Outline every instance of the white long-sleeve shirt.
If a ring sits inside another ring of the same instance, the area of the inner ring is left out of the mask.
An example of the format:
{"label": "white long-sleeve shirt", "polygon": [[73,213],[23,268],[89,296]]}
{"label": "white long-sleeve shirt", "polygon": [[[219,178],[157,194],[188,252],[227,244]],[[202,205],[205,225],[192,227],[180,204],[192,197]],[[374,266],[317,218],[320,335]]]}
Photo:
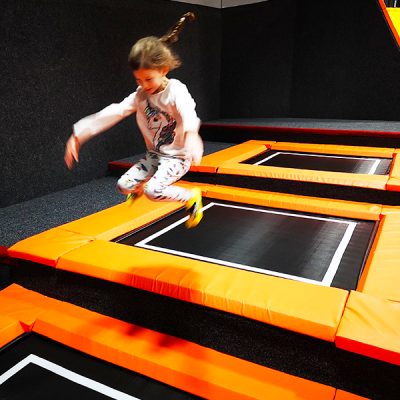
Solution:
{"label": "white long-sleeve shirt", "polygon": [[187,89],[186,85],[175,79],[170,79],[165,89],[155,94],[149,94],[139,86],[136,91],[119,103],[112,104],[97,113],[86,117],[74,124],[74,133],[81,144],[113,126],[126,117],[136,112],[137,122],[145,141],[147,149],[159,154],[181,158],[185,158],[185,132],[197,132],[201,121],[197,116],[195,109],[196,104]]}

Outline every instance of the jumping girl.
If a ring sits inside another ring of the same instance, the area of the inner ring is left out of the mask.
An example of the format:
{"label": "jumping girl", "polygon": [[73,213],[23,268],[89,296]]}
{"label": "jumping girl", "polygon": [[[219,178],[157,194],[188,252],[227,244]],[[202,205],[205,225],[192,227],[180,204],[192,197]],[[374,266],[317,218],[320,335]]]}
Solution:
{"label": "jumping girl", "polygon": [[191,13],[186,13],[163,38],[149,37],[142,38],[132,47],[128,60],[129,64],[138,85],[137,90],[118,104],[112,104],[97,113],[84,118],[76,123],[72,135],[66,144],[65,159],[68,168],[72,168],[74,160],[78,162],[79,149],[86,141],[113,126],[124,118],[136,112],[137,123],[144,138],[147,149],[147,154],[118,180],[118,188],[121,193],[128,195],[127,200],[128,205],[132,205],[136,199],[144,193],[150,199],[156,201],[176,201],[185,202],[189,218],[186,223],[187,228],[195,227],[202,218],[202,201],[200,188],[190,190],[174,185],[189,169],[191,164],[199,165],[203,154],[203,143],[199,133],[200,122],[195,110],[195,103],[184,84],[177,79],[167,79],[168,72],[180,66],[179,57],[171,51],[169,45],[175,42],[186,18],[193,20],[195,16]]}

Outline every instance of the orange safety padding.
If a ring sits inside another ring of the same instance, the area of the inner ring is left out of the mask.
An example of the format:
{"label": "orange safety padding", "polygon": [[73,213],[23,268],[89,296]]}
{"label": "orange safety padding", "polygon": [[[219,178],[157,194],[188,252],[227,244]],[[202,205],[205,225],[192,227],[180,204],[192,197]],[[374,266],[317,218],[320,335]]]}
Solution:
{"label": "orange safety padding", "polygon": [[400,178],[392,178],[390,177],[388,181],[386,186],[386,190],[390,191],[394,191],[399,192],[400,190]]}
{"label": "orange safety padding", "polygon": [[383,216],[372,248],[359,283],[357,290],[363,293],[396,301],[400,301],[400,289],[399,285],[400,279],[400,213],[391,212]]}
{"label": "orange safety padding", "polygon": [[389,206],[383,205],[382,208],[381,215],[394,214],[399,214],[400,212],[400,206]]}
{"label": "orange safety padding", "polygon": [[149,291],[236,314],[329,341],[333,341],[344,307],[348,293],[344,290],[305,283],[236,269],[139,248],[106,241],[94,241],[61,257],[57,268],[132,286]]}
{"label": "orange safety padding", "polygon": [[203,157],[199,166],[192,166],[190,171],[201,172],[215,173],[219,166],[227,162],[239,162],[253,157],[265,151],[275,142],[250,140],[246,142],[220,151]]}
{"label": "orange safety padding", "polygon": [[21,325],[19,321],[18,321],[13,318],[7,317],[9,316],[0,315],[0,349],[7,344],[21,335],[25,332]]}
{"label": "orange safety padding", "polygon": [[69,251],[85,244],[92,240],[91,236],[84,235],[66,230],[58,227],[41,233],[32,237],[28,238],[17,243],[8,249],[8,253],[10,257],[28,260],[43,264],[50,266],[55,266],[60,256]]}
{"label": "orange safety padding", "polygon": [[[143,196],[135,202],[135,207],[129,207],[125,202],[116,206],[107,209],[83,218],[61,226],[63,229],[94,237],[95,239],[110,240],[128,232],[152,222],[158,219],[164,215],[179,209],[184,206],[184,203],[178,202],[158,202],[149,200],[146,196]],[[180,182],[178,185],[189,189],[195,186],[199,187],[204,194],[210,185],[204,184],[190,184],[186,182]]]}
{"label": "orange safety padding", "polygon": [[367,295],[366,294],[352,291],[349,297],[337,334],[335,342],[337,347],[346,350],[373,358],[378,359],[382,361],[400,365],[400,304],[389,300]]}
{"label": "orange safety padding", "polygon": [[233,400],[240,399],[258,399],[267,398],[284,400],[297,399],[333,400],[335,393],[334,388],[293,376],[233,357],[199,345],[98,314],[67,303],[62,303],[57,308],[39,316],[33,331],[83,352],[194,394],[209,399]]}
{"label": "orange safety padding", "polygon": [[276,150],[298,152],[303,152],[321,154],[343,155],[352,156],[387,158],[392,158],[395,150],[394,148],[380,148],[370,147],[354,146],[340,145],[318,144],[298,143],[280,142],[271,145],[271,150]]}
{"label": "orange safety padding", "polygon": [[125,203],[115,206],[61,226],[64,229],[69,230],[105,240],[110,240],[134,229],[147,224],[159,218],[166,213],[174,211],[182,207],[182,204],[177,202],[160,203],[152,202],[143,196],[135,202],[135,207],[130,207]]}
{"label": "orange safety padding", "polygon": [[325,184],[329,184],[385,190],[388,176],[382,175],[372,175],[348,173],[343,173],[327,171],[317,171],[301,169],[256,165],[230,163],[226,163],[219,168],[217,173],[222,174],[227,174],[248,176],[296,181],[313,182]]}
{"label": "orange safety padding", "polygon": [[0,292],[0,315],[7,316],[19,321],[26,332],[30,331],[36,320],[39,315],[59,305],[60,301],[50,298],[30,290],[24,288],[16,284],[13,284]]}
{"label": "orange safety padding", "polygon": [[396,154],[395,153],[393,160],[389,176],[392,178],[400,179],[400,155]]}
{"label": "orange safety padding", "polygon": [[349,393],[341,390],[337,390],[335,398],[335,400],[370,400],[370,399]]}
{"label": "orange safety padding", "polygon": [[[143,196],[135,202],[135,207],[129,207],[124,203],[107,209],[83,218],[39,234],[17,243],[7,250],[10,257],[28,260],[54,267],[57,263],[60,256],[95,239],[110,240],[137,228],[152,222],[163,216],[184,206],[184,204],[179,202],[153,202]],[[210,185],[204,184],[195,184],[201,189],[203,193],[206,193]],[[190,189],[195,185],[185,182],[180,182],[179,186]]]}
{"label": "orange safety padding", "polygon": [[237,189],[230,187],[216,186],[209,189],[207,193],[207,197],[223,200],[232,201],[269,207],[328,215],[343,217],[379,221],[382,206],[380,205],[331,199],[325,199],[287,194],[283,193],[267,192],[249,189]]}

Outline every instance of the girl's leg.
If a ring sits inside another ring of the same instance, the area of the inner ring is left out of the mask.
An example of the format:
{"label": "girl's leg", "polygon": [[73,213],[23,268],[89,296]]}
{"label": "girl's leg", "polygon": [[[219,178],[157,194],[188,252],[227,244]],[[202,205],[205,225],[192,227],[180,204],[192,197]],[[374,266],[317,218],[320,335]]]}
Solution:
{"label": "girl's leg", "polygon": [[157,170],[158,162],[158,157],[153,153],[148,153],[125,173],[118,181],[117,187],[120,192],[127,195],[131,193],[139,193],[143,191],[144,185],[154,174]]}
{"label": "girl's leg", "polygon": [[191,164],[191,160],[182,160],[182,159],[158,156],[158,168],[156,173],[149,180],[145,188],[145,193],[148,198],[155,201],[173,201],[188,202],[192,196],[192,192],[191,191],[178,186],[172,185],[188,172]]}

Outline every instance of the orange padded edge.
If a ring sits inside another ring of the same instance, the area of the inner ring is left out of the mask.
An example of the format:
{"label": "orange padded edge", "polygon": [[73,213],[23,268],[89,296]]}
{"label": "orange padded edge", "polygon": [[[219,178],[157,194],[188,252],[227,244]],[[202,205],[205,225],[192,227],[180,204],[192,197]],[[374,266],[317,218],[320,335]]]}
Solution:
{"label": "orange padded edge", "polygon": [[[146,196],[143,196],[135,202],[135,207],[128,207],[125,202],[118,205],[64,225],[61,228],[82,234],[94,237],[95,239],[110,240],[128,232],[152,222],[167,214],[183,207],[185,203],[177,202],[158,202],[149,200]],[[179,182],[179,186],[189,189],[195,185],[201,189],[204,194],[210,186],[206,184],[190,184],[186,182]]]}
{"label": "orange padded edge", "polygon": [[383,215],[375,240],[357,289],[359,291],[369,295],[378,296],[396,301],[400,301],[400,291],[399,287],[400,277],[400,213],[395,211],[399,209],[394,208],[384,208],[386,215]]}
{"label": "orange padded edge", "polygon": [[399,192],[400,190],[400,178],[389,178],[388,183],[387,181],[386,189],[389,191],[395,191]]}
{"label": "orange padded edge", "polygon": [[0,348],[7,344],[18,337],[24,333],[24,330],[21,325],[20,322],[12,318],[6,316],[0,315]]}
{"label": "orange padded edge", "polygon": [[329,199],[325,199],[294,195],[281,193],[269,192],[247,189],[237,189],[229,187],[218,186],[209,189],[207,193],[207,197],[223,200],[233,201],[269,207],[328,215],[350,218],[372,220],[379,221],[382,206],[374,204]]}
{"label": "orange padded edge", "polygon": [[393,158],[392,167],[391,166],[390,177],[393,178],[400,179],[400,156],[399,154],[395,154]]}
{"label": "orange padded edge", "polygon": [[370,400],[370,399],[349,393],[341,390],[337,390],[335,398],[335,400]]}
{"label": "orange padded edge", "polygon": [[226,163],[218,169],[218,174],[228,174],[250,176],[265,178],[281,179],[288,180],[310,182],[348,186],[368,188],[381,190],[385,190],[388,176],[382,175],[372,175],[348,173],[343,173],[327,171],[318,171],[268,166],[230,163]]}
{"label": "orange padded edge", "polygon": [[55,307],[61,303],[58,300],[52,299],[38,293],[26,289],[16,284],[13,284],[0,292],[0,315],[7,316],[19,321],[25,331],[30,331],[35,322],[37,317],[43,313]]}
{"label": "orange padded edge", "polygon": [[174,211],[182,207],[182,203],[177,202],[159,203],[153,202],[143,196],[135,202],[135,207],[128,207],[126,203],[123,203],[105,210],[96,213],[83,218],[61,226],[65,230],[76,232],[93,237],[97,239],[109,240],[119,236],[136,228],[147,224],[159,218],[166,213]]}
{"label": "orange padded edge", "polygon": [[10,257],[28,260],[51,266],[55,266],[60,256],[68,252],[89,242],[92,238],[88,236],[68,231],[61,228],[55,228],[21,241],[17,243],[7,250]]}
{"label": "orange padded edge", "polygon": [[[60,256],[89,242],[96,239],[110,240],[137,228],[152,222],[165,215],[184,206],[179,202],[152,202],[144,196],[135,202],[135,207],[129,207],[124,203],[50,230],[34,236],[17,243],[7,250],[10,257],[28,260],[55,267]],[[205,193],[209,186],[204,184],[195,184]],[[193,187],[193,184],[189,184],[181,181],[178,185],[187,188]]]}
{"label": "orange padded edge", "polygon": [[58,268],[116,282],[236,314],[278,326],[283,328],[333,342],[348,294],[345,290],[321,286],[260,274],[250,273],[246,271],[134,247],[106,241],[94,241],[61,257],[57,267]]}
{"label": "orange padded edge", "polygon": [[393,161],[392,166],[390,173],[390,177],[387,183],[387,190],[394,191],[400,191],[400,156],[399,154],[395,154]]}
{"label": "orange padded edge", "polygon": [[228,162],[239,162],[253,157],[263,152],[275,142],[251,140],[246,142],[220,151],[203,157],[199,166],[192,166],[190,170],[192,171],[214,173],[217,171],[219,166]]}
{"label": "orange padded edge", "polygon": [[337,347],[346,350],[394,364],[400,365],[400,304],[389,300],[383,299],[357,292],[351,292],[338,331],[335,342]]}
{"label": "orange padded edge", "polygon": [[248,362],[180,339],[143,328],[92,312],[64,302],[60,306],[39,317],[34,327],[34,331],[76,349],[109,362],[134,371],[172,386],[205,398],[227,400],[272,398],[282,400],[297,399],[334,400],[335,389]]}
{"label": "orange padded edge", "polygon": [[321,154],[343,155],[354,156],[369,157],[388,158],[392,158],[395,150],[394,148],[384,148],[366,147],[358,146],[336,145],[325,145],[301,143],[277,142],[271,146],[271,150],[277,150],[299,152],[303,152]]}

